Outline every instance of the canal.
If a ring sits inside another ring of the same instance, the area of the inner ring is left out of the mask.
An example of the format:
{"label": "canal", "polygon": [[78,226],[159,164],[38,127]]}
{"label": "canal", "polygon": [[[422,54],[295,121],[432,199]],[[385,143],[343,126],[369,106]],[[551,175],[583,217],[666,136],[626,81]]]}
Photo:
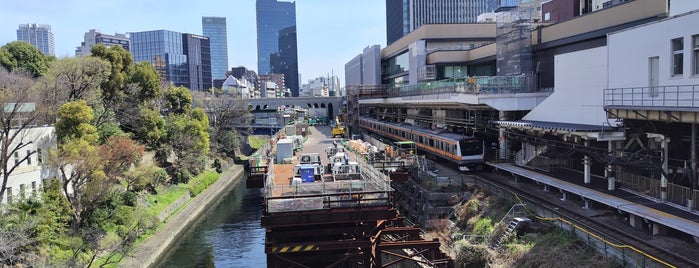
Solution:
{"label": "canal", "polygon": [[245,189],[245,177],[241,179],[227,195],[223,197],[220,203],[207,212],[204,218],[194,226],[189,233],[182,237],[159,267],[266,267],[266,256],[264,251],[265,235],[265,229],[261,227],[260,221],[264,199],[261,189]]}

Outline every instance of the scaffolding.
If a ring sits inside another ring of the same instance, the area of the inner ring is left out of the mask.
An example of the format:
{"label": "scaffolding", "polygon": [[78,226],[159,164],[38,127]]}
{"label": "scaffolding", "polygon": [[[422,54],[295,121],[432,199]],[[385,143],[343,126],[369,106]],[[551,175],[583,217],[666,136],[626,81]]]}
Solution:
{"label": "scaffolding", "polygon": [[532,12],[527,8],[519,7],[506,12],[502,12],[497,16],[496,23],[497,28],[496,32],[497,74],[499,76],[530,74],[533,72],[532,66],[531,31],[532,23],[531,16]]}

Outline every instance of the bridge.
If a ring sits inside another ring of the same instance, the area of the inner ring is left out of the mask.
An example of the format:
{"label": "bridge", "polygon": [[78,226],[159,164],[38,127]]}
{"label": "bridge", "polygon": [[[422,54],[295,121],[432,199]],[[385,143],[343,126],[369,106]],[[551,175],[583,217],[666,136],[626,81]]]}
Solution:
{"label": "bridge", "polygon": [[345,97],[288,97],[286,98],[274,98],[252,99],[247,99],[247,103],[253,110],[276,109],[282,106],[288,107],[297,106],[304,108],[327,109],[328,118],[333,118],[341,113],[341,111],[344,107]]}

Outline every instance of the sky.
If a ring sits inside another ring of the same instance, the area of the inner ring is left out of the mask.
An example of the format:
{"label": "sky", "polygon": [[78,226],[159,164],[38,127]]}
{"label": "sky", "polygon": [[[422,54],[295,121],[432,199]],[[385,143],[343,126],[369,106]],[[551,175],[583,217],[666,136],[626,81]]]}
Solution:
{"label": "sky", "polygon": [[[51,25],[54,34],[56,57],[71,57],[75,55],[75,49],[83,40],[84,33],[92,29],[97,29],[106,34],[123,33],[165,29],[179,32],[198,34],[202,33],[201,16],[227,17],[228,53],[229,67],[244,66],[257,72],[257,53],[255,0],[73,0],[0,0],[0,46],[16,40],[16,31],[19,24],[34,23]],[[298,58],[302,84],[311,79],[334,73],[344,86],[344,64],[362,52],[363,48],[376,44],[386,47],[385,0],[296,0]]]}

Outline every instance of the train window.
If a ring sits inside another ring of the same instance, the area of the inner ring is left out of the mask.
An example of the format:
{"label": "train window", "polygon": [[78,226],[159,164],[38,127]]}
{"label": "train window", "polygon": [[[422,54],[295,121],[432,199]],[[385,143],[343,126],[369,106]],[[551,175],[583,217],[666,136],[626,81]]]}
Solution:
{"label": "train window", "polygon": [[433,139],[429,139],[428,143],[430,144],[427,144],[431,147],[434,147],[434,140]]}
{"label": "train window", "polygon": [[422,136],[418,136],[418,141],[419,143],[423,143],[423,137]]}

